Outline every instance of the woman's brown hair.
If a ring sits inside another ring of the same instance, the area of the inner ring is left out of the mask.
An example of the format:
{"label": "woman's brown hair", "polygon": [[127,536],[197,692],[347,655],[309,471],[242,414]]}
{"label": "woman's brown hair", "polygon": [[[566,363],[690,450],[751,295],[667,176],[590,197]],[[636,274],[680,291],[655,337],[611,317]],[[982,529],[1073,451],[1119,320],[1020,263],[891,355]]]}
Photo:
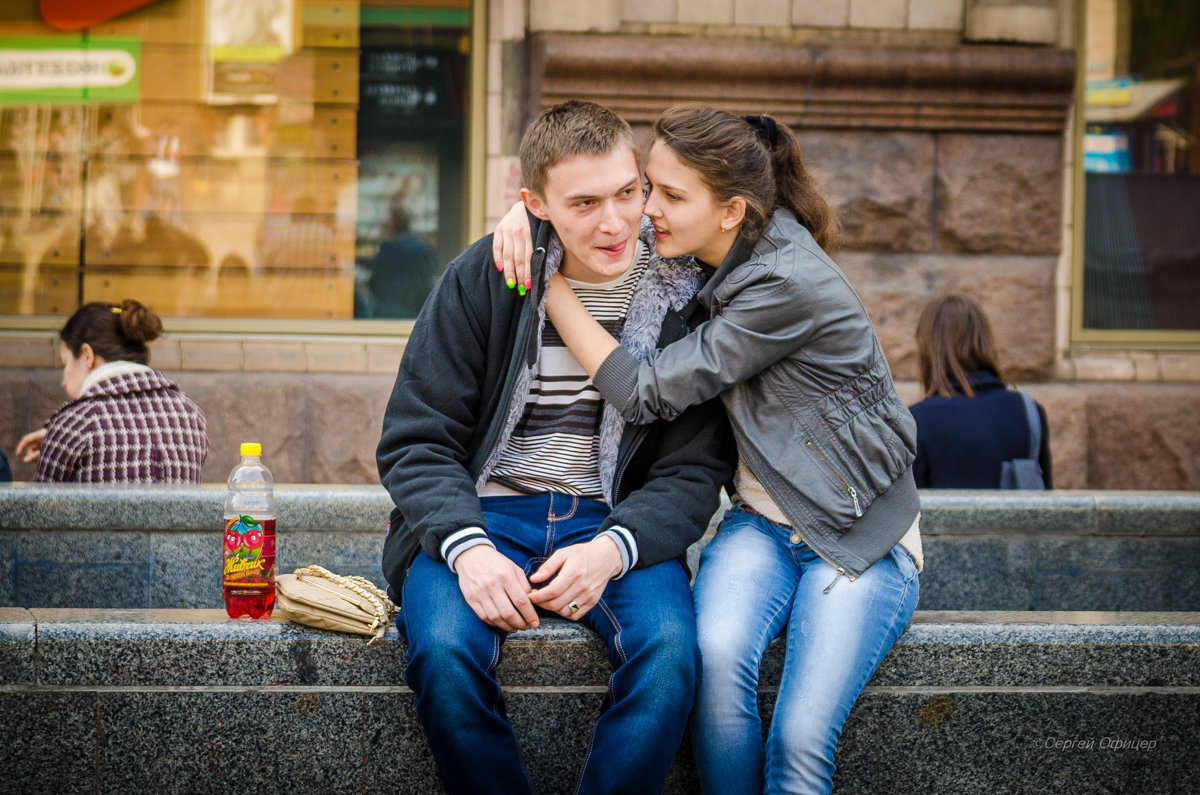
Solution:
{"label": "woman's brown hair", "polygon": [[1006,384],[1010,382],[999,364],[994,337],[987,315],[975,300],[961,294],[948,294],[935,299],[926,306],[919,319],[916,332],[921,382],[925,397],[936,395],[952,397],[962,393],[969,397],[975,397],[968,374],[973,371],[989,371]]}
{"label": "woman's brown hair", "polygon": [[154,310],[132,299],[126,299],[120,305],[106,302],[93,302],[85,305],[72,314],[58,336],[75,357],[79,357],[84,343],[88,344],[96,355],[108,361],[124,360],[144,364],[149,364],[149,350],[146,344],[161,335],[163,329],[161,320]]}
{"label": "woman's brown hair", "polygon": [[746,201],[746,216],[742,232],[754,240],[761,236],[775,209],[789,209],[809,231],[820,246],[828,251],[836,247],[837,225],[835,217],[805,168],[799,143],[791,128],[766,116],[739,117],[701,104],[684,104],[667,109],[654,123],[655,140],[668,147],[685,164],[694,170],[720,204],[738,195]]}

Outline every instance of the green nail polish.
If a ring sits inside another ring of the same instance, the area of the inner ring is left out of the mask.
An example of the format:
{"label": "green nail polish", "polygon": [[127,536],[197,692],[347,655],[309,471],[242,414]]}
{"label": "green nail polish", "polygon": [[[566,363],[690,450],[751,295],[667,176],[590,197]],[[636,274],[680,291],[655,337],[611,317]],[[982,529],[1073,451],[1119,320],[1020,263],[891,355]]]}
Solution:
{"label": "green nail polish", "polygon": [[507,287],[512,290],[516,285],[515,280],[509,277],[506,281]]}
{"label": "green nail polish", "polygon": [[526,293],[526,288],[523,284],[518,288],[518,292],[520,296],[524,296]]}

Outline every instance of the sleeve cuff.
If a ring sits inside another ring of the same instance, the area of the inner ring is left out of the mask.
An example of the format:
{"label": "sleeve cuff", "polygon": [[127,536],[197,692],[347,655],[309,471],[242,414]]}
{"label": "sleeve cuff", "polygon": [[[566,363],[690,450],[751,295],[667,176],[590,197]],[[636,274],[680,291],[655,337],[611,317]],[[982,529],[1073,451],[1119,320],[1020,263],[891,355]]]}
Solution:
{"label": "sleeve cuff", "polygon": [[631,401],[637,390],[640,362],[622,346],[618,346],[609,355],[598,369],[593,381],[594,386],[609,403],[621,410]]}
{"label": "sleeve cuff", "polygon": [[472,526],[458,530],[444,540],[440,549],[442,556],[450,569],[454,572],[455,562],[460,554],[470,548],[481,545],[487,545],[495,548],[483,528]]}
{"label": "sleeve cuff", "polygon": [[599,534],[600,537],[607,536],[615,542],[620,553],[622,561],[622,570],[614,579],[620,579],[637,564],[638,552],[636,541],[631,531],[621,525],[614,525]]}

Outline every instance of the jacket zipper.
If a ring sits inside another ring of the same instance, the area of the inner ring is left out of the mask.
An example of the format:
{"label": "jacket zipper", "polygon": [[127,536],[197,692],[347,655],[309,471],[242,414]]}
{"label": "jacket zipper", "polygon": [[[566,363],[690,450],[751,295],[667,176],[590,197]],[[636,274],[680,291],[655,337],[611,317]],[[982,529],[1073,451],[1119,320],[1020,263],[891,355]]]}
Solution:
{"label": "jacket zipper", "polygon": [[843,569],[839,568],[837,574],[834,579],[830,583],[823,591],[824,594],[829,594],[832,589],[837,583],[840,578],[846,574]]}
{"label": "jacket zipper", "polygon": [[831,466],[825,457],[813,443],[812,441],[806,441],[806,445],[810,450],[833,476],[840,481],[852,500],[855,516],[860,519],[863,515],[856,490],[846,479]]}
{"label": "jacket zipper", "polygon": [[831,560],[805,539],[801,533],[793,528],[793,530],[798,537],[823,560],[829,565],[835,569],[837,573],[835,577],[823,591],[824,594],[829,594],[832,589],[841,577],[845,576],[852,582],[856,577],[849,576],[843,567],[839,566]]}
{"label": "jacket zipper", "polygon": [[626,469],[643,441],[648,431],[648,426],[644,425],[640,425],[635,428],[635,434],[630,444],[629,450],[627,454],[619,464],[611,488],[610,498],[614,507],[620,492],[620,484]]}

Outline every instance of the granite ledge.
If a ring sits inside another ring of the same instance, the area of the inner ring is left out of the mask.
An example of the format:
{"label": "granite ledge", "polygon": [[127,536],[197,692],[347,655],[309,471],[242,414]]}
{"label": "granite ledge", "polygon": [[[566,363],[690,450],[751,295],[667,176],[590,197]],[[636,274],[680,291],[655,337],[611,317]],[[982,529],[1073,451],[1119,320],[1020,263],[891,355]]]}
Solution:
{"label": "granite ledge", "polygon": [[[124,687],[393,687],[403,685],[404,644],[391,626],[383,642],[367,646],[364,638],[319,630],[287,622],[278,614],[268,621],[230,621],[221,610],[89,610],[36,608],[0,613],[0,656],[7,664],[0,684],[95,688]],[[887,686],[1003,687],[1086,686],[1179,688],[1200,686],[1200,613],[1123,613],[918,612],[872,682]],[[604,684],[610,673],[602,642],[585,629],[561,619],[547,618],[539,629],[514,634],[506,644],[499,675],[506,686],[587,690]],[[783,647],[775,642],[763,662],[762,685],[777,685]],[[38,666],[36,681],[31,674],[35,642]]]}
{"label": "granite ledge", "polygon": [[[0,530],[216,531],[220,529],[226,488],[224,484],[206,484],[199,486],[144,486],[140,487],[66,484],[15,483],[0,489]],[[351,485],[276,484],[279,527],[294,531],[351,532],[383,532],[393,504],[382,486]]]}
{"label": "granite ledge", "polygon": [[[922,492],[923,513],[922,532],[927,535],[1030,534],[1164,536],[1200,536],[1200,492],[1117,492],[1056,490],[1047,492],[927,490]],[[217,482],[194,487],[132,487],[18,483],[0,488],[0,530],[51,530],[206,531],[219,527],[225,487]],[[280,526],[295,531],[350,532],[380,532],[387,522],[392,506],[388,493],[379,485],[277,484]]]}

